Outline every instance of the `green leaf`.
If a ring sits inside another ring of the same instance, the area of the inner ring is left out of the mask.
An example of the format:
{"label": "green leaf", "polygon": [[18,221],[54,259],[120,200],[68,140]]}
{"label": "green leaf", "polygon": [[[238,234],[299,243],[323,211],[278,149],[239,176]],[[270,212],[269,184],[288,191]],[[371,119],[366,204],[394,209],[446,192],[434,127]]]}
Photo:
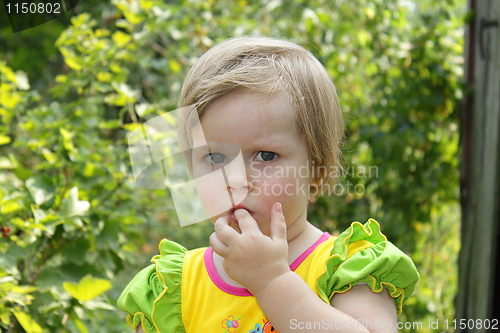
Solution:
{"label": "green leaf", "polygon": [[[19,272],[17,265],[18,259],[22,258],[26,258],[27,254],[24,248],[17,245],[14,245],[9,247],[7,251],[0,256],[0,266],[3,270],[9,274],[14,276],[14,277],[18,278]],[[12,278],[10,277],[4,277],[0,280],[7,278]]]}
{"label": "green leaf", "polygon": [[54,288],[58,291],[65,279],[62,277],[62,273],[60,271],[56,270],[52,267],[43,267],[40,273],[35,281],[35,285],[41,290],[56,286],[59,288]]}
{"label": "green leaf", "polygon": [[148,114],[154,111],[155,109],[152,104],[146,103],[142,103],[140,104],[136,104],[135,107],[136,113],[141,117],[143,117]]}
{"label": "green leaf", "polygon": [[11,142],[11,138],[8,136],[0,134],[0,145],[2,145],[7,144]]}
{"label": "green leaf", "polygon": [[71,18],[71,22],[73,25],[73,26],[77,28],[81,26],[90,19],[90,14],[86,13],[83,13],[79,15]]}
{"label": "green leaf", "polygon": [[94,172],[94,171],[96,168],[94,164],[92,162],[88,161],[87,161],[85,165],[83,174],[85,177],[89,177],[93,176]]}
{"label": "green leaf", "polygon": [[[7,294],[5,297],[5,301],[8,303],[14,303],[24,307],[24,306],[29,305],[31,304],[34,298],[32,295],[18,292],[20,289],[16,290],[17,286],[12,286],[11,284],[12,289],[8,290]],[[5,288],[6,286],[4,283],[3,287]]]}
{"label": "green leaf", "polygon": [[85,259],[86,255],[91,249],[88,241],[84,238],[78,238],[77,240],[70,243],[71,244],[66,244],[61,247],[61,250],[64,254],[65,262],[71,262],[77,265],[81,265],[85,264]]}
{"label": "green leaf", "polygon": [[0,95],[0,105],[4,106],[8,109],[14,109],[18,103],[22,101],[22,99],[19,93],[11,92],[1,92]]}
{"label": "green leaf", "polygon": [[45,175],[37,175],[26,180],[25,185],[28,189],[35,202],[38,206],[50,200],[54,197],[55,188],[51,178]]}
{"label": "green leaf", "polygon": [[84,302],[95,298],[111,288],[112,287],[111,283],[107,280],[92,277],[91,275],[87,275],[83,278],[82,278],[78,284],[67,282],[63,282],[63,288],[69,293],[76,299],[82,302]]}
{"label": "green leaf", "polygon": [[155,3],[151,1],[145,0],[140,0],[140,4],[142,8],[146,11],[148,11],[152,8]]}
{"label": "green leaf", "polygon": [[11,160],[6,157],[0,156],[0,169],[13,169],[17,168],[17,164],[12,162]]}
{"label": "green leaf", "polygon": [[83,59],[82,59],[78,57],[67,57],[64,59],[66,64],[71,68],[77,71],[83,68]]}
{"label": "green leaf", "polygon": [[54,164],[57,160],[57,156],[50,150],[44,147],[42,149],[42,154],[45,158],[50,164]]}
{"label": "green leaf", "polygon": [[63,128],[61,128],[59,129],[61,134],[65,140],[70,140],[75,134],[74,132],[70,132],[67,130]]}
{"label": "green leaf", "polygon": [[88,331],[85,325],[76,315],[72,315],[71,318],[77,327],[80,331],[80,332],[84,333],[88,333]]}
{"label": "green leaf", "polygon": [[64,199],[62,203],[62,207],[60,213],[63,218],[66,218],[74,216],[82,215],[89,209],[90,205],[88,201],[78,201],[78,187],[73,187],[70,191],[68,198]]}
{"label": "green leaf", "polygon": [[10,311],[7,311],[4,307],[4,306],[0,304],[0,321],[4,323],[5,325],[9,326],[11,322],[11,315]]}
{"label": "green leaf", "polygon": [[118,92],[118,93],[127,97],[127,101],[133,103],[140,97],[141,93],[139,89],[132,90],[129,85],[128,85],[124,83],[118,83],[114,81],[112,83],[113,88]]}
{"label": "green leaf", "polygon": [[124,11],[126,12],[123,12],[124,15],[127,20],[134,25],[139,24],[142,20],[141,16],[135,14],[135,13]]}
{"label": "green leaf", "polygon": [[116,62],[112,62],[109,67],[111,71],[117,74],[122,74],[126,72],[124,68],[122,68],[120,64]]}
{"label": "green leaf", "polygon": [[117,119],[113,119],[108,121],[102,122],[99,124],[99,128],[104,129],[111,129],[120,128],[120,121]]}
{"label": "green leaf", "polygon": [[97,75],[97,79],[102,82],[110,82],[112,78],[112,74],[108,72],[99,72]]}
{"label": "green leaf", "polygon": [[20,180],[24,181],[31,177],[33,175],[33,171],[23,167],[22,164],[18,164],[20,165],[15,169],[13,171]]}
{"label": "green leaf", "polygon": [[15,316],[19,323],[27,333],[43,333],[44,331],[40,325],[33,320],[29,314],[19,311],[13,311],[14,316]]}
{"label": "green leaf", "polygon": [[115,310],[115,307],[109,304],[102,301],[95,300],[91,300],[91,301],[86,302],[85,306],[89,309],[101,309],[108,310],[112,311]]}
{"label": "green leaf", "polygon": [[65,83],[67,81],[68,77],[66,75],[60,74],[56,76],[55,80],[56,82]]}
{"label": "green leaf", "polygon": [[10,201],[3,202],[1,207],[0,209],[0,213],[5,215],[19,210],[21,209],[21,207],[17,201],[13,200],[8,200]]}
{"label": "green leaf", "polygon": [[111,94],[107,96],[104,99],[106,103],[111,104],[118,106],[122,106],[126,105],[127,101],[127,97],[123,95],[115,94]]}
{"label": "green leaf", "polygon": [[4,61],[3,61],[1,62],[0,63],[0,73],[4,75],[5,75],[6,79],[12,82],[15,82],[16,79],[15,74],[10,67],[6,66]]}
{"label": "green leaf", "polygon": [[17,71],[15,75],[15,79],[16,85],[20,90],[28,90],[30,89],[30,85],[29,84],[28,79],[25,73],[21,71]]}
{"label": "green leaf", "polygon": [[174,73],[178,73],[180,72],[182,68],[180,64],[174,59],[170,59],[169,64],[170,70]]}
{"label": "green leaf", "polygon": [[142,126],[141,125],[140,123],[128,123],[130,124],[126,124],[122,125],[122,128],[127,129],[125,130],[131,131],[135,130],[138,126]]}
{"label": "green leaf", "polygon": [[112,34],[112,36],[113,42],[114,40],[117,45],[117,46],[121,48],[122,47],[128,43],[132,39],[131,35],[125,33],[121,31],[118,31]]}

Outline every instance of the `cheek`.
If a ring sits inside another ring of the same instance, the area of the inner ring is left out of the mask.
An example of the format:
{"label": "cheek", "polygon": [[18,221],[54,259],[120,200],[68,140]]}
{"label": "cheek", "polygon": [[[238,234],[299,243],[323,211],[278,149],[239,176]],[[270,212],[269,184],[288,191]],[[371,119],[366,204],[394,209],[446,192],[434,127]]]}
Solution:
{"label": "cheek", "polygon": [[309,180],[305,178],[296,178],[292,177],[288,178],[281,177],[273,178],[267,177],[262,177],[255,181],[254,191],[251,194],[259,197],[259,202],[269,211],[274,203],[281,202],[284,207],[285,213],[289,211],[293,212],[302,209],[303,203],[307,205],[309,186]]}
{"label": "cheek", "polygon": [[205,211],[209,218],[212,218],[219,215],[228,210],[232,207],[231,201],[229,194],[225,185],[224,178],[221,172],[214,172],[205,176],[195,179],[195,183],[198,197]]}

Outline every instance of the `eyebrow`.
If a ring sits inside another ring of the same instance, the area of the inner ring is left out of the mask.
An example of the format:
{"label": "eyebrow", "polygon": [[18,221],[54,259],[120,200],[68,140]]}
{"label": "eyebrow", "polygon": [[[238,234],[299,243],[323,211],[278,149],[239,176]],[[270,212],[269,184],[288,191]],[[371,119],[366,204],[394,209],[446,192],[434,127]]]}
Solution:
{"label": "eyebrow", "polygon": [[257,150],[262,151],[260,150],[267,149],[264,151],[271,151],[290,147],[289,143],[288,145],[284,140],[259,140],[255,142],[253,142],[248,144],[248,150]]}
{"label": "eyebrow", "polygon": [[286,145],[290,142],[290,138],[282,134],[274,133],[272,133],[264,139],[263,137],[257,137],[256,140],[252,140],[257,144],[273,145],[273,144],[282,146]]}
{"label": "eyebrow", "polygon": [[[271,133],[265,138],[256,135],[254,139],[249,142],[244,144],[249,145],[249,150],[254,150],[262,148],[264,146],[270,147],[269,149],[287,148],[291,145],[289,143],[291,138],[286,137],[281,133]],[[231,141],[212,140],[204,132],[204,139],[208,142],[229,142]],[[216,132],[215,137],[218,136]],[[219,139],[221,138],[216,138]]]}

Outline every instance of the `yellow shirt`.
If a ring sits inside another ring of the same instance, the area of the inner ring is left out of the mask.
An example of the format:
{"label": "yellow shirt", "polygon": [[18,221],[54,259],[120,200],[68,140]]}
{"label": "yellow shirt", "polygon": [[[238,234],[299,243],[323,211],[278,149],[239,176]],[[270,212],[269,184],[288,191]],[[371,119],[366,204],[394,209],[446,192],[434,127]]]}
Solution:
{"label": "yellow shirt", "polygon": [[[122,293],[118,301],[118,307],[128,313],[127,321],[134,329],[141,323],[145,332],[177,333],[194,332],[246,333],[275,332],[258,305],[255,299],[248,290],[229,285],[220,278],[214,267],[211,248],[204,248],[188,251],[180,245],[165,239],[160,244],[160,254],[152,258],[152,264],[142,270],[135,276]],[[353,222],[350,227],[337,237],[324,233],[320,239],[293,262],[289,269],[296,272],[323,301],[329,303],[334,294],[345,292],[358,283],[365,283],[375,292],[381,292],[385,286],[393,298],[399,315],[404,304],[414,291],[419,278],[419,274],[410,258],[386,239],[380,231],[380,226],[375,220],[371,219],[363,225],[358,222]]]}
{"label": "yellow shirt", "polygon": [[[184,326],[187,332],[262,332],[271,331],[271,327],[253,295],[247,289],[229,285],[220,278],[215,269],[212,257],[212,248],[202,248],[186,252],[182,282],[181,302]],[[303,278],[306,283],[319,295],[316,285],[316,280],[325,269],[323,264],[328,258],[335,238],[325,232],[321,238],[290,265],[290,268]]]}

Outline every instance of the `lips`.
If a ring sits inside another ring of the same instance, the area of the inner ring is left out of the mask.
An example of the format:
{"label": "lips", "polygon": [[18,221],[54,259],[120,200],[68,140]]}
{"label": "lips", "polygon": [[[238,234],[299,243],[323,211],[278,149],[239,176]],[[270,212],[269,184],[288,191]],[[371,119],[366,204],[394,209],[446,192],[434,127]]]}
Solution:
{"label": "lips", "polygon": [[233,206],[235,207],[233,208],[229,211],[233,212],[238,209],[244,209],[248,211],[248,212],[252,214],[252,211],[243,205],[235,205],[237,206]]}
{"label": "lips", "polygon": [[231,219],[234,223],[238,224],[238,222],[235,216],[234,215],[234,211],[238,209],[243,209],[247,210],[250,214],[252,217],[254,214],[254,213],[246,207],[242,205],[236,205],[235,207],[231,208],[228,212],[229,216],[230,214]]}
{"label": "lips", "polygon": [[240,209],[245,209],[248,213],[249,211],[250,215],[253,215],[253,212],[249,209],[246,207],[242,205],[237,205],[235,206],[228,211],[229,214],[233,214],[235,210]]}
{"label": "lips", "polygon": [[237,224],[238,224],[238,222],[234,215],[234,211],[233,210],[230,214],[231,220],[233,222]]}

